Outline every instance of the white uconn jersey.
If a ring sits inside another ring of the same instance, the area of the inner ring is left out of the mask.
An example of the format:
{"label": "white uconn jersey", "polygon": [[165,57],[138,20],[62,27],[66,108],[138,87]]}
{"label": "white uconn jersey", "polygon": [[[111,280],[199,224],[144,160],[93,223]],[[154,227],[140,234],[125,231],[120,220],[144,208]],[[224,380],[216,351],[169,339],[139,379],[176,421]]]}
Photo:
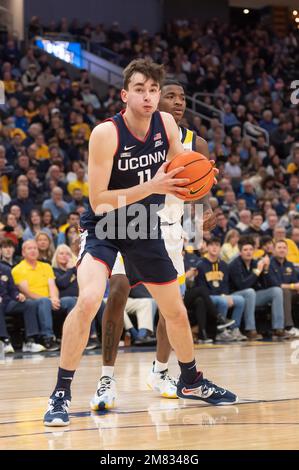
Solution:
{"label": "white uconn jersey", "polygon": [[[181,223],[181,219],[184,212],[184,201],[172,195],[166,195],[164,208],[159,213],[162,222],[161,229],[165,244],[166,249],[171,260],[178,274],[179,285],[180,284],[182,288],[185,284],[185,276],[184,261],[182,253],[184,240],[183,237],[183,229]],[[196,134],[190,130],[179,127],[181,141],[185,150],[194,151],[195,149]]]}
{"label": "white uconn jersey", "polygon": [[[165,198],[165,204],[163,208],[158,213],[160,217],[162,222],[166,222],[170,224],[173,224],[180,221],[184,213],[184,200],[180,199],[173,195],[167,194]],[[195,147],[196,135],[193,131],[185,128],[179,127],[180,137],[182,143],[185,150],[191,151],[195,151]]]}

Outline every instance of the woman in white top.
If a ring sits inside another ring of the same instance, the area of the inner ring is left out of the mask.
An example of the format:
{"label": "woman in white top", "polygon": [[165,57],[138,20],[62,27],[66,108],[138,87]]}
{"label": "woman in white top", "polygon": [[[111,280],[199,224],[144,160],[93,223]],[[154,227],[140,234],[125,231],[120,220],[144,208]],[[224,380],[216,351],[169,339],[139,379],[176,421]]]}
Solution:
{"label": "woman in white top", "polygon": [[240,237],[239,233],[236,229],[231,229],[227,234],[225,238],[223,246],[221,248],[220,255],[221,259],[227,263],[228,263],[239,254],[238,242]]}

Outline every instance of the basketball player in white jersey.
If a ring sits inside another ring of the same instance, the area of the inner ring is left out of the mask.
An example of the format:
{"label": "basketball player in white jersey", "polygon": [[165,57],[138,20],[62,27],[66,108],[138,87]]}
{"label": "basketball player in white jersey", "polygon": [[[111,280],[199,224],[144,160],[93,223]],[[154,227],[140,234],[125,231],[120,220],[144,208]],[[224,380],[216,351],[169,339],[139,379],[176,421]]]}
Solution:
{"label": "basketball player in white jersey", "polygon": [[[130,288],[120,253],[115,263],[110,280],[110,291],[103,317],[102,328],[102,343],[103,361],[102,374],[98,388],[101,392],[101,397],[96,397],[91,406],[96,410],[114,408],[116,396],[116,382],[114,376],[114,368],[119,342],[123,329],[123,315]],[[165,200],[165,206],[159,213],[161,220],[161,228],[167,250],[177,272],[182,295],[185,291],[185,273],[183,255],[183,232],[181,221],[184,210],[184,201],[168,194]],[[186,108],[185,92],[181,84],[173,81],[166,81],[162,87],[159,105],[159,110],[172,114],[179,127],[181,141],[185,150],[198,152],[209,158],[208,143],[194,132],[179,125]],[[172,349],[167,336],[165,321],[160,314],[157,329],[157,350],[153,368],[148,378],[148,386],[156,391],[162,396],[168,398],[177,398],[175,380],[168,373],[168,360]],[[203,227],[205,231],[214,229],[215,219],[208,202],[208,196],[199,201],[203,206],[204,215]]]}

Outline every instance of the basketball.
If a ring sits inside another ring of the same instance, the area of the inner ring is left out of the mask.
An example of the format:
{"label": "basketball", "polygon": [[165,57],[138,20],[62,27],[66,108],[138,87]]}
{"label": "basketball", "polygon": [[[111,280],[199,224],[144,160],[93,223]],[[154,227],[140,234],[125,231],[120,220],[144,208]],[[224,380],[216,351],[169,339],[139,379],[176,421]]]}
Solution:
{"label": "basketball", "polygon": [[214,183],[214,177],[213,166],[209,160],[202,154],[193,151],[189,151],[176,155],[167,167],[167,172],[179,167],[185,167],[182,171],[175,176],[175,178],[189,178],[190,182],[182,187],[189,189],[189,194],[183,196],[184,200],[193,200],[200,199],[208,194]]}

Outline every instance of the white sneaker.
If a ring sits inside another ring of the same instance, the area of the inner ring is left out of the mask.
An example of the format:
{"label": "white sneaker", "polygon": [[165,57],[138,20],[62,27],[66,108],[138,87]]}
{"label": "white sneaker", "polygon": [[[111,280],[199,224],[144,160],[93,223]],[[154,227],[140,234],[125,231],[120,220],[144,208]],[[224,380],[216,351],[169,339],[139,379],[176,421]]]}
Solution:
{"label": "white sneaker", "polygon": [[29,341],[25,343],[24,342],[22,348],[22,352],[27,353],[25,352],[32,353],[38,353],[44,351],[45,351],[46,348],[42,345],[34,342],[35,341]]}
{"label": "white sneaker", "polygon": [[226,329],[215,337],[216,341],[227,342],[232,342],[237,340],[232,336],[232,333],[228,330]]}
{"label": "white sneaker", "polygon": [[97,411],[110,409],[115,407],[115,402],[117,394],[116,391],[116,383],[115,379],[107,376],[104,376],[100,378],[97,386],[97,390],[94,396],[90,402],[90,406],[93,411]]}
{"label": "white sneaker", "polygon": [[14,353],[15,351],[11,343],[8,339],[4,339],[6,340],[2,341],[4,345],[3,349],[5,354]]}
{"label": "white sneaker", "polygon": [[289,330],[287,330],[289,334],[293,337],[299,337],[299,329],[295,327],[293,327]]}
{"label": "white sneaker", "polygon": [[243,335],[242,334],[239,329],[240,328],[233,328],[235,329],[231,330],[231,336],[237,341],[246,341],[247,339],[247,337]]}
{"label": "white sneaker", "polygon": [[147,384],[150,389],[159,392],[160,396],[167,398],[177,398],[177,383],[175,379],[169,376],[167,368],[164,372],[155,372],[152,370],[147,379]]}

